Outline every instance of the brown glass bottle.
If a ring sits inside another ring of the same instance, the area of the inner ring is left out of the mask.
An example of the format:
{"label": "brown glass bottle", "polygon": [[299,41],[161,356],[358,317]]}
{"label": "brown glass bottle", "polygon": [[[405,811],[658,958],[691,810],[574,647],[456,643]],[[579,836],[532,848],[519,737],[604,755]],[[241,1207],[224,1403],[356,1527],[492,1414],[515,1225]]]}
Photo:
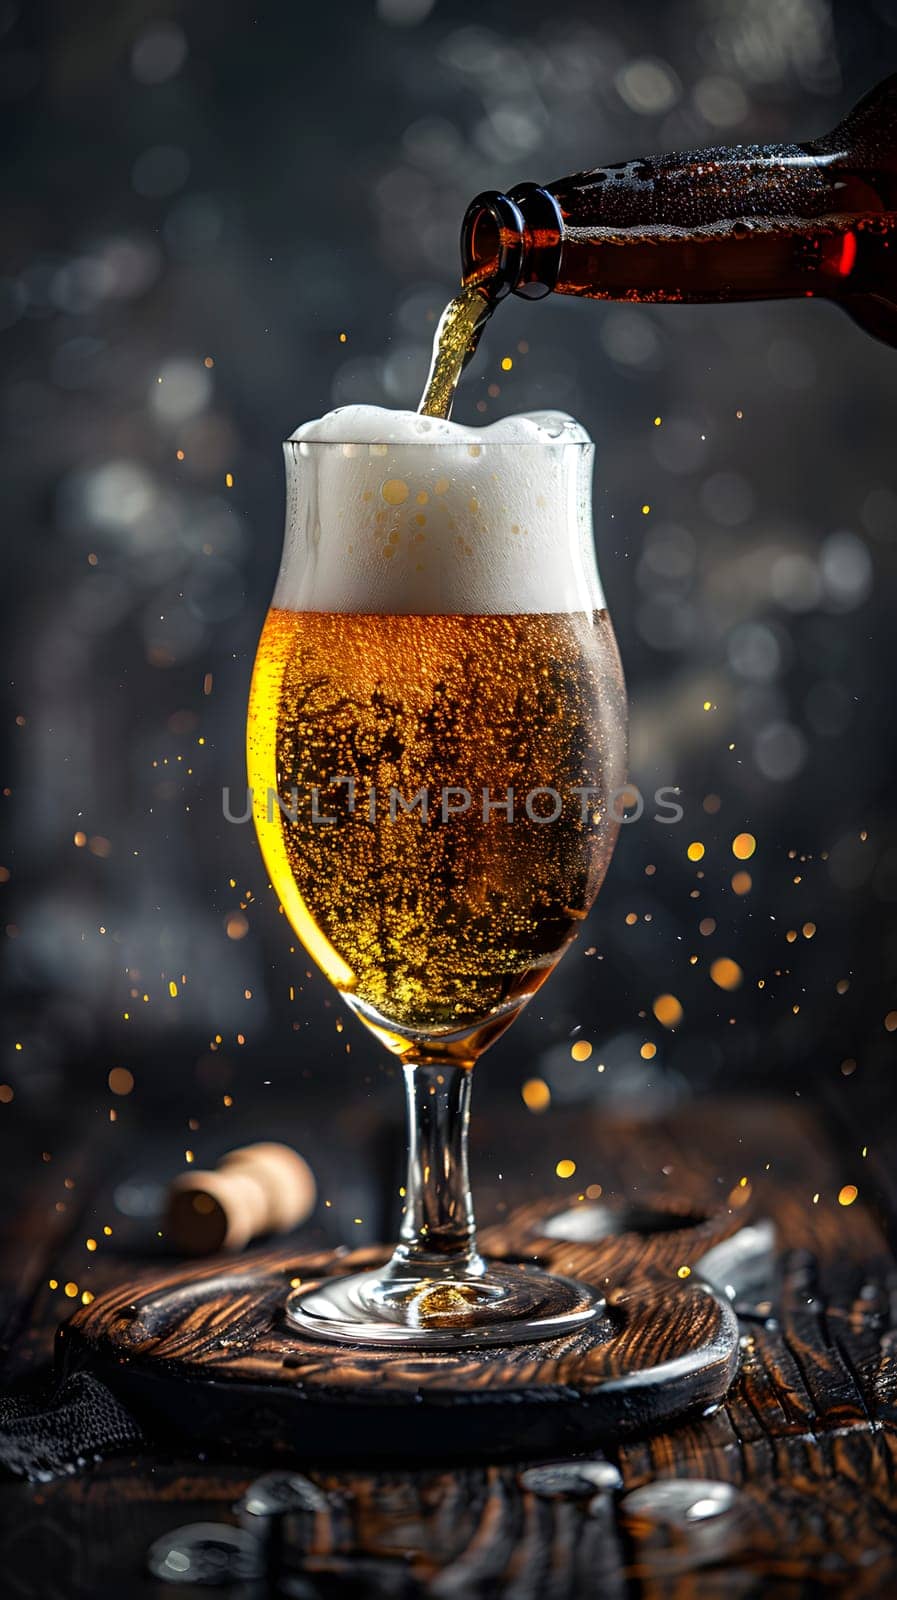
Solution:
{"label": "brown glass bottle", "polygon": [[463,284],[477,285],[491,302],[510,292],[534,299],[555,292],[607,300],[690,303],[821,296],[837,300],[867,331],[897,346],[897,78],[894,74],[867,95],[831,134],[805,144],[735,146],[664,155],[583,172],[547,185],[521,184],[506,194],[482,193],[468,208],[462,231]]}

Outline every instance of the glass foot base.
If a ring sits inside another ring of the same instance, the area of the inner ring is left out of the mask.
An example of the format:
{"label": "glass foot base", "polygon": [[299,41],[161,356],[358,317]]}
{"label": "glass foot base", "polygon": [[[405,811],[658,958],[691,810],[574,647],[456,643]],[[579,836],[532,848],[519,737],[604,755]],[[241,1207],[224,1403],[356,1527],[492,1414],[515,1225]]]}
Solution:
{"label": "glass foot base", "polygon": [[388,1268],[329,1280],[292,1292],[285,1306],[290,1322],[308,1336],[326,1341],[425,1348],[456,1348],[547,1339],[572,1331],[602,1315],[605,1300],[587,1285],[565,1277],[551,1275],[534,1266],[490,1263],[482,1273],[468,1275],[454,1268],[436,1265],[424,1276],[419,1267]]}

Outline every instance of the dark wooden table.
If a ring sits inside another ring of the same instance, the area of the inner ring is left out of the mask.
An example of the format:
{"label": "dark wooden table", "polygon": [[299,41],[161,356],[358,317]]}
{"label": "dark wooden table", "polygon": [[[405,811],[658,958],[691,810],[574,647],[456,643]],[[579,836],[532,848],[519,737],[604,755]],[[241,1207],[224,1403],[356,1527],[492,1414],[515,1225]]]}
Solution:
{"label": "dark wooden table", "polygon": [[[583,1109],[525,1121],[525,1136],[578,1163],[569,1198],[599,1184],[605,1197],[631,1205],[671,1196],[711,1209],[749,1199],[752,1214],[776,1223],[775,1270],[737,1301],[742,1333],[741,1366],[723,1406],[666,1430],[606,1446],[602,1454],[620,1474],[600,1467],[598,1451],[549,1473],[527,1462],[436,1464],[369,1466],[298,1461],[310,1508],[283,1526],[284,1593],[313,1596],[574,1597],[872,1596],[897,1594],[897,1280],[893,1245],[897,1192],[884,1138],[864,1157],[861,1136],[793,1103],[756,1101],[693,1103],[659,1121],[609,1124]],[[45,1484],[3,1483],[0,1510],[7,1532],[0,1589],[4,1597],[184,1597],[197,1589],[151,1577],[145,1563],[150,1545],[185,1523],[236,1523],[233,1506],[266,1468],[264,1459],[230,1459],[170,1442]],[[7,1377],[20,1377],[50,1361],[56,1325],[89,1294],[126,1282],[153,1263],[153,1231],[114,1212],[113,1192],[135,1154],[116,1153],[102,1134],[64,1136],[7,1216],[2,1305]],[[480,1126],[477,1134],[507,1148],[502,1183],[480,1185],[481,1218],[491,1224],[532,1193],[524,1135]],[[300,1236],[310,1247],[335,1242],[326,1213]],[[272,1592],[260,1578],[220,1592],[239,1596]]]}

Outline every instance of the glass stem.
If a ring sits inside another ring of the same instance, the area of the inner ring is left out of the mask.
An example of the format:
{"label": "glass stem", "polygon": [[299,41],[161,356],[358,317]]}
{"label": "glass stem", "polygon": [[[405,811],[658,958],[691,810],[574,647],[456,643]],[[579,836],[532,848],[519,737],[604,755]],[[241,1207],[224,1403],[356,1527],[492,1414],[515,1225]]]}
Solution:
{"label": "glass stem", "polygon": [[404,1211],[393,1266],[418,1266],[425,1271],[441,1265],[465,1274],[481,1274],[486,1268],[476,1249],[475,1224],[468,1170],[468,1135],[472,1070],[451,1061],[404,1065],[408,1114],[408,1153]]}

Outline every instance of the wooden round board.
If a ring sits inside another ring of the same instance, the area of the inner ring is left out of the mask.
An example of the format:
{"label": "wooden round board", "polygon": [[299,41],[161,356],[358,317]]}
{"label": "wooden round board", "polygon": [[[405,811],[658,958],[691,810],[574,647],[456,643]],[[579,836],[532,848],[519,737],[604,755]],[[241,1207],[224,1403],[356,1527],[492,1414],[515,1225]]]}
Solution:
{"label": "wooden round board", "polygon": [[729,1301],[698,1276],[677,1277],[679,1267],[736,1234],[744,1218],[726,1212],[708,1219],[654,1213],[655,1229],[637,1234],[600,1209],[545,1202],[525,1208],[481,1239],[490,1255],[526,1259],[585,1280],[607,1293],[607,1313],[584,1329],[547,1341],[429,1353],[328,1344],[305,1338],[286,1323],[282,1308],[290,1288],[384,1260],[385,1249],[307,1253],[285,1250],[196,1266],[106,1292],[58,1332],[58,1360],[64,1370],[88,1364],[150,1427],[215,1446],[309,1459],[527,1458],[587,1449],[615,1436],[653,1429],[684,1413],[703,1410],[724,1398],[738,1362],[738,1326]]}

